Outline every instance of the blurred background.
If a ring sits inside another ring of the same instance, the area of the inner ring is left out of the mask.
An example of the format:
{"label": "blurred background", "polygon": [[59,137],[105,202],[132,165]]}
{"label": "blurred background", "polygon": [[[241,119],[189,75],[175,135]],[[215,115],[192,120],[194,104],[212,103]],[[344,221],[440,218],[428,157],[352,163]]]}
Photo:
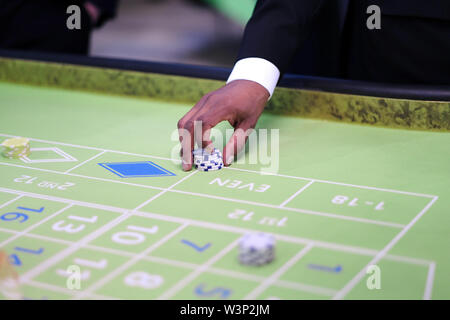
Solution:
{"label": "blurred background", "polygon": [[195,64],[230,67],[234,64],[245,25],[252,13],[256,0],[121,0],[116,17],[108,22],[99,29],[95,29],[92,35],[90,51],[90,55],[95,56],[131,59],[163,62]]}

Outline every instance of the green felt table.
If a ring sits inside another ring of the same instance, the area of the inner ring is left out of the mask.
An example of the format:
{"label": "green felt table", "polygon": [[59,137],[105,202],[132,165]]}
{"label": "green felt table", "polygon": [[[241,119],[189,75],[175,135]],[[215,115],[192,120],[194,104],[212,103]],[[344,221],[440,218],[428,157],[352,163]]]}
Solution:
{"label": "green felt table", "polygon": [[[269,113],[263,114],[257,128],[268,131],[270,163],[249,163],[262,149],[248,151],[239,163],[215,172],[182,172],[177,154],[179,149],[176,123],[192,106],[193,100],[162,96],[144,97],[137,94],[118,94],[58,85],[58,81],[47,84],[13,80],[4,77],[0,83],[0,141],[13,136],[23,136],[31,139],[32,154],[26,159],[0,159],[0,247],[7,252],[21,279],[24,297],[31,299],[394,299],[450,299],[450,197],[450,135],[448,131],[416,130],[365,125]],[[237,258],[237,241],[244,233],[261,231],[274,234],[277,240],[275,261],[267,265],[258,267],[240,265]],[[98,164],[106,162],[152,162],[174,175],[149,177],[121,177]],[[80,287],[72,286],[75,282],[73,270],[80,270]],[[224,143],[218,132],[215,144],[221,149]],[[218,131],[224,133],[231,126],[222,122]],[[41,63],[38,70],[48,70],[53,64]],[[172,79],[171,86],[181,85]],[[378,288],[370,286],[380,280]],[[274,140],[278,132],[279,144]]]}

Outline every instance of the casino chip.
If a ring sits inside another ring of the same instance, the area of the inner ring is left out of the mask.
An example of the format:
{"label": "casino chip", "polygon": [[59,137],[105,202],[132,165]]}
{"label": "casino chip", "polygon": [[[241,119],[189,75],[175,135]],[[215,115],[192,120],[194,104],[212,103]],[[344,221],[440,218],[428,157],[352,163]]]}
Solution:
{"label": "casino chip", "polygon": [[30,154],[30,144],[29,139],[25,138],[11,138],[2,142],[2,144],[1,144],[4,149],[2,153],[3,156],[10,159],[17,159],[22,157],[27,156]]}
{"label": "casino chip", "polygon": [[215,149],[210,153],[204,149],[197,149],[193,151],[194,161],[195,168],[200,171],[208,172],[209,171],[216,171],[222,169],[223,165],[223,160],[222,153],[217,148],[213,148]]}
{"label": "casino chip", "polygon": [[251,233],[245,235],[240,239],[239,244],[239,262],[244,265],[255,266],[259,266],[267,264],[273,261],[275,257],[275,239],[272,235],[264,233]]}

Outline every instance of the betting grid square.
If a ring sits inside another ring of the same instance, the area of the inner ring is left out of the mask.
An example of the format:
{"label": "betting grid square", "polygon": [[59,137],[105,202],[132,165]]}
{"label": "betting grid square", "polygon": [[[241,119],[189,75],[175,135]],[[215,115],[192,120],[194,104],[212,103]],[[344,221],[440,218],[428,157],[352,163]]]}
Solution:
{"label": "betting grid square", "polygon": [[[436,196],[432,196],[434,197],[433,199],[424,210],[428,208],[427,207],[431,206],[437,198]],[[80,148],[84,148],[95,149],[90,147],[76,146]],[[108,151],[109,150],[99,149],[97,150],[102,150],[102,152]],[[63,145],[65,144],[59,143],[55,143],[57,144]],[[109,152],[113,152],[115,151],[111,151]],[[3,136],[5,136],[4,134]],[[43,141],[42,139],[41,141]],[[54,143],[56,142],[52,142]],[[311,181],[313,181],[312,179]],[[83,247],[82,245],[81,247]]]}

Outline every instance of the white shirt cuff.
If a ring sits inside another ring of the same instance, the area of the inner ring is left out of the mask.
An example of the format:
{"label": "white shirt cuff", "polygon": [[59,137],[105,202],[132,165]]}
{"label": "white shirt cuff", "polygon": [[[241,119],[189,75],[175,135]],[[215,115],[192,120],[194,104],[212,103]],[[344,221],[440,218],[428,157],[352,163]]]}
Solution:
{"label": "white shirt cuff", "polygon": [[260,58],[245,58],[238,61],[235,65],[227,81],[227,84],[235,80],[248,80],[253,81],[258,83],[267,89],[271,97],[274,91],[279,79],[280,75],[280,71],[274,64],[267,60]]}

